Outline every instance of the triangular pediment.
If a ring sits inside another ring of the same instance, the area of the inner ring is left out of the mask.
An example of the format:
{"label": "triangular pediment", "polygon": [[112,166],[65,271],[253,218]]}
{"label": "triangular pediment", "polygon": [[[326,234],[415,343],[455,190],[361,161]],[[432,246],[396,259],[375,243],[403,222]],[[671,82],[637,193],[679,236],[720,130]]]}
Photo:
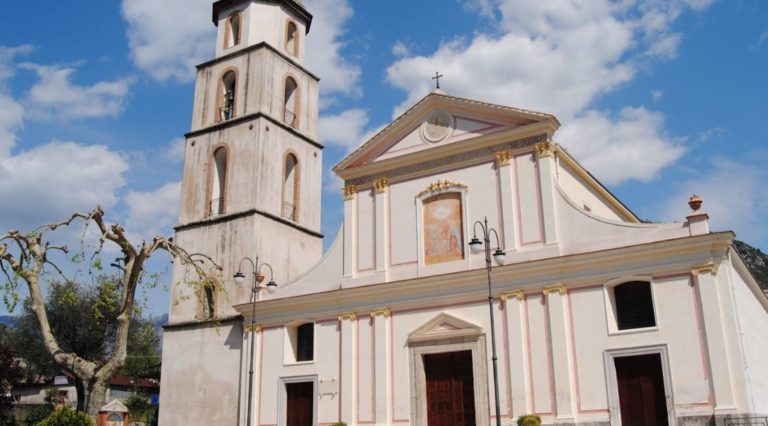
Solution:
{"label": "triangular pediment", "polygon": [[334,168],[338,174],[345,170],[449,145],[464,143],[486,136],[501,134],[517,129],[539,123],[549,123],[556,127],[560,124],[550,115],[450,96],[438,92],[434,92],[423,99],[362,145]]}
{"label": "triangular pediment", "polygon": [[471,336],[478,336],[483,334],[482,327],[445,313],[442,313],[437,316],[409,334],[408,339],[409,342],[417,342],[448,339],[453,338]]}

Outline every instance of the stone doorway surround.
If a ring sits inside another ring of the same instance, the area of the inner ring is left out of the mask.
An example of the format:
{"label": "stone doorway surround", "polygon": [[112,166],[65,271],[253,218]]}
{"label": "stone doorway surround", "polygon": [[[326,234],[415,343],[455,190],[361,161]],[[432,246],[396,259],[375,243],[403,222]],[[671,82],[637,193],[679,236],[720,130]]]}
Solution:
{"label": "stone doorway surround", "polygon": [[611,425],[621,425],[621,417],[617,375],[615,363],[616,358],[640,355],[659,354],[661,361],[662,373],[664,381],[664,387],[669,426],[677,426],[677,421],[675,413],[670,370],[666,345],[658,345],[654,346],[649,346],[630,348],[606,350],[604,353],[604,365],[606,376],[606,381]]}
{"label": "stone doorway surround", "polygon": [[482,328],[476,325],[447,314],[442,313],[412,332],[408,337],[410,372],[410,417],[412,426],[427,426],[427,408],[426,377],[423,359],[423,355],[428,354],[463,351],[472,351],[476,426],[488,426],[490,415],[488,377],[488,364],[486,346],[486,338]]}

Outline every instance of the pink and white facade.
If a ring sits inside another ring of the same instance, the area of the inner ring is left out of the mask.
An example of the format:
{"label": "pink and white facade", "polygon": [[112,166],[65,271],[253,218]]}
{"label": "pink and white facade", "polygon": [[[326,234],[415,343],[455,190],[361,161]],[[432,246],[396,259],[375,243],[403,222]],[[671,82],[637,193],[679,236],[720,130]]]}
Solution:
{"label": "pink and white facade", "polygon": [[[257,212],[249,223],[249,205],[238,206],[208,220],[182,209],[181,237],[222,263],[227,296],[217,295],[216,321],[199,316],[200,294],[174,302],[165,338],[161,424],[246,424],[247,395],[252,394],[252,425],[287,425],[292,414],[294,385],[308,384],[312,424],[329,425],[341,420],[350,425],[433,425],[431,360],[438,354],[471,352],[470,380],[462,396],[471,398],[474,415],[465,424],[489,425],[499,416],[506,426],[523,414],[541,415],[544,424],[622,424],[622,416],[637,408],[628,403],[642,359],[653,359],[655,407],[669,425],[722,424],[728,418],[768,414],[768,301],[732,246],[733,232],[711,232],[706,214],[694,203],[684,223],[644,224],[554,141],[559,124],[554,116],[450,96],[439,91],[431,93],[336,166],[335,171],[344,181],[344,223],[331,247],[321,259],[313,250],[320,209],[306,209],[288,219]],[[472,255],[466,245],[473,236],[473,223],[485,218],[496,231],[507,261],[492,269],[493,310],[498,351],[500,411],[495,413],[491,356],[490,318],[484,254]],[[263,147],[268,152],[296,142],[300,166],[315,160],[316,82],[309,80],[303,129],[284,129],[266,112],[252,119],[266,121],[277,144]],[[252,310],[248,290],[230,283],[240,258],[261,251],[261,260],[289,271],[275,270],[278,292],[263,292],[256,306],[254,342],[249,341]],[[244,158],[259,158],[261,150],[250,147],[227,169],[230,195],[253,188],[285,194],[284,182],[253,173]],[[319,170],[308,166],[298,176],[302,205],[319,205]],[[266,4],[292,16],[301,2],[223,1],[256,16]],[[211,153],[195,157],[188,146],[185,183],[210,170]],[[250,344],[255,345],[253,388],[249,389]],[[183,205],[204,206],[190,192],[183,195]],[[290,261],[300,247],[309,251],[296,263]],[[218,126],[205,137],[221,137]],[[277,152],[270,157],[280,164],[283,157]],[[636,298],[624,299],[627,288]],[[294,233],[301,244],[290,244]],[[199,132],[187,138],[201,140]]]}

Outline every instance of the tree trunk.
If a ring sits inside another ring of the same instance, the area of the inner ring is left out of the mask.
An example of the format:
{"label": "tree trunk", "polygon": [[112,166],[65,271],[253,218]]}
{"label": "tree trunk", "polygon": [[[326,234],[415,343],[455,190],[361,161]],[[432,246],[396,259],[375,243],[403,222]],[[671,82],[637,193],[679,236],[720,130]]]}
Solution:
{"label": "tree trunk", "polygon": [[94,418],[98,415],[99,411],[106,403],[106,395],[109,379],[104,380],[104,379],[95,378],[89,383],[88,390],[89,398],[88,398],[85,412],[89,415]]}
{"label": "tree trunk", "polygon": [[77,411],[85,411],[85,405],[87,397],[86,396],[86,391],[84,383],[80,378],[75,378],[75,383],[77,398]]}

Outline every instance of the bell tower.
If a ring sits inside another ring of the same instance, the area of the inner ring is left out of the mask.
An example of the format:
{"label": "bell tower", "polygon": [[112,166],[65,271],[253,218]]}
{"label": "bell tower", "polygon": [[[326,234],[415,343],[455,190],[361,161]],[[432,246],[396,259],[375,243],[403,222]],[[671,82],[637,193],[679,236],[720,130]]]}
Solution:
{"label": "bell tower", "polygon": [[[320,207],[323,148],[317,140],[318,78],[304,67],[305,40],[313,17],[297,0],[220,0],[213,4],[213,21],[218,29],[215,58],[198,66],[191,133],[187,133],[180,216],[176,239],[183,247],[209,255],[222,266],[225,280],[238,270],[238,263],[243,257],[261,255],[262,260],[273,266],[275,281],[284,283],[305,271],[320,259],[322,248],[320,229]],[[171,322],[233,315],[232,304],[248,300],[248,292],[237,288],[227,288],[228,301],[221,300],[221,295],[210,295],[195,306],[171,306]]]}
{"label": "bell tower", "polygon": [[[176,424],[236,424],[238,420],[241,352],[243,343],[243,325],[232,305],[248,302],[251,294],[249,285],[238,287],[232,278],[244,256],[271,264],[276,283],[283,285],[307,270],[321,259],[322,241],[320,214],[322,166],[322,146],[317,139],[318,99],[318,78],[304,67],[304,57],[312,17],[299,0],[218,0],[213,5],[213,23],[218,28],[214,59],[198,65],[191,128],[186,140],[179,223],[176,227],[176,242],[190,252],[207,254],[222,267],[220,287],[197,288],[187,285],[187,280],[195,279],[187,268],[174,263],[169,320],[164,332],[162,418]],[[250,274],[250,264],[244,263],[243,272]]]}

